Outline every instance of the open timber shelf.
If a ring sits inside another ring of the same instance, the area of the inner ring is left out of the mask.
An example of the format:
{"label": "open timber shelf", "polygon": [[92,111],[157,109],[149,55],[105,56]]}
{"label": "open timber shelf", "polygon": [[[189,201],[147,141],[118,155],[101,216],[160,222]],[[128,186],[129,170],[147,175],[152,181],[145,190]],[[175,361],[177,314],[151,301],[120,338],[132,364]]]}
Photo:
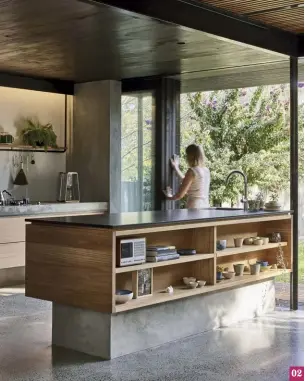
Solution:
{"label": "open timber shelf", "polygon": [[213,253],[211,254],[198,254],[187,256],[181,256],[181,257],[177,259],[164,261],[160,262],[147,262],[142,264],[130,266],[116,268],[116,273],[122,273],[135,271],[145,269],[174,265],[182,264],[183,263],[187,263],[204,260],[211,259],[215,258]]}
{"label": "open timber shelf", "polygon": [[287,246],[287,242],[282,242],[280,243],[270,243],[263,245],[244,245],[241,247],[230,247],[223,250],[217,250],[217,257],[221,257],[240,254],[244,254],[252,252],[271,249],[281,247]]}
{"label": "open timber shelf", "polygon": [[244,285],[255,283],[284,274],[290,273],[291,269],[281,269],[273,270],[271,269],[265,272],[262,272],[258,275],[251,275],[245,272],[243,276],[236,276],[232,279],[226,279],[221,281],[215,285],[207,285],[201,288],[191,289],[181,286],[174,287],[174,294],[169,294],[164,291],[166,290],[155,291],[152,296],[147,296],[132,300],[124,304],[116,304],[115,311],[117,313],[130,310],[147,306],[184,298],[193,296],[215,292],[222,290],[229,290]]}

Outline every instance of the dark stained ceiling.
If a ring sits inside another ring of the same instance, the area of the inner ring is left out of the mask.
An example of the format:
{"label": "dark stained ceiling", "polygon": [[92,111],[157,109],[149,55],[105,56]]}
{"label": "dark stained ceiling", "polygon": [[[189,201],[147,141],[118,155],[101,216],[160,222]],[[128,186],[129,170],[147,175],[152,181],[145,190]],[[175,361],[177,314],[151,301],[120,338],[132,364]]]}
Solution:
{"label": "dark stained ceiling", "polygon": [[41,78],[67,80],[81,82],[104,79],[117,79],[163,75],[173,75],[181,73],[191,73],[275,62],[288,61],[286,56],[217,38],[200,31],[191,30],[138,15],[122,12],[121,10],[103,5],[96,5],[75,0],[54,0],[50,1],[32,0],[0,0],[0,72]]}
{"label": "dark stained ceiling", "polygon": [[270,26],[276,27],[280,29],[295,33],[304,33],[304,0],[200,0],[202,3],[212,5],[218,8],[240,15],[245,16],[252,20],[260,22]]}

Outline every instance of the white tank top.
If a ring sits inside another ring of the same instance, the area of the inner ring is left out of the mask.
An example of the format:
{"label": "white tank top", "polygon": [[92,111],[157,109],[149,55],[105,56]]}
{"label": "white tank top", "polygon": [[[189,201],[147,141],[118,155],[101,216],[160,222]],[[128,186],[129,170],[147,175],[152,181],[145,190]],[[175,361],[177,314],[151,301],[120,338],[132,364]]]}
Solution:
{"label": "white tank top", "polygon": [[205,167],[200,167],[198,166],[190,168],[194,174],[194,178],[188,192],[187,208],[198,208],[198,209],[202,208],[209,207],[209,200],[210,178],[210,173],[209,169]]}

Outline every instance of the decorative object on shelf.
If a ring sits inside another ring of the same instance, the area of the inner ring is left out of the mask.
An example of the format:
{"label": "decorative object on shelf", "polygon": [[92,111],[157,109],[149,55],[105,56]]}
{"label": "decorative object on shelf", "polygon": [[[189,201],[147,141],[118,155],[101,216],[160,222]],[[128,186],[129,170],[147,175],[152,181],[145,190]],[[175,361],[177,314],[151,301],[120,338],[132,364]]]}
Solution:
{"label": "decorative object on shelf", "polygon": [[265,210],[276,211],[274,210],[279,210],[281,209],[281,205],[278,201],[279,199],[279,195],[275,192],[273,193],[272,193],[270,197],[270,201],[269,202],[265,204]]}
{"label": "decorative object on shelf", "polygon": [[21,154],[20,161],[20,168],[17,174],[13,183],[15,185],[22,185],[20,186],[28,185],[28,181],[25,173],[23,167],[23,158]]}
{"label": "decorative object on shelf", "polygon": [[194,281],[196,282],[189,282],[187,286],[192,289],[194,289],[198,287],[198,282]]}
{"label": "decorative object on shelf", "polygon": [[57,136],[54,131],[52,124],[48,123],[44,125],[40,123],[37,118],[25,118],[23,122],[25,126],[21,131],[21,137],[24,144],[35,148],[38,147],[43,147],[46,151],[49,147],[53,148],[57,148]]}
{"label": "decorative object on shelf", "polygon": [[166,288],[166,292],[169,294],[173,294],[174,292],[174,290],[172,286],[170,286]]}
{"label": "decorative object on shelf", "polygon": [[250,272],[250,267],[246,265],[245,264],[244,271],[245,272]]}
{"label": "decorative object on shelf", "polygon": [[261,267],[260,263],[254,263],[256,264],[251,264],[250,267],[250,271],[251,275],[258,275],[260,271],[260,267]]}
{"label": "decorative object on shelf", "polygon": [[269,237],[261,237],[262,242],[263,240],[263,245],[267,245],[269,242]]}
{"label": "decorative object on shelf", "polygon": [[255,245],[259,245],[257,246],[263,245],[263,239],[260,238],[260,237],[256,237],[258,238],[254,239],[253,244]]}
{"label": "decorative object on shelf", "polygon": [[137,238],[133,239],[133,238],[124,239],[120,240],[117,251],[116,256],[116,266],[120,267],[145,263],[146,259],[146,240],[143,236],[143,238]]}
{"label": "decorative object on shelf", "polygon": [[235,272],[233,271],[227,271],[225,272],[224,270],[223,275],[225,279],[233,279],[231,278],[235,277]]}
{"label": "decorative object on shelf", "polygon": [[194,249],[180,249],[176,251],[178,252],[177,253],[183,256],[191,255],[195,255],[196,254],[196,250]]}
{"label": "decorative object on shelf", "polygon": [[272,264],[271,267],[271,269],[276,270],[277,270],[277,264]]}
{"label": "decorative object on shelf", "polygon": [[198,280],[197,282],[199,287],[204,287],[205,286],[207,282],[204,280]]}
{"label": "decorative object on shelf", "polygon": [[35,164],[35,160],[34,153],[32,153],[31,158],[31,164],[34,165]]}
{"label": "decorative object on shelf", "polygon": [[152,295],[153,291],[152,281],[153,283],[152,269],[143,269],[137,271],[138,282],[138,290],[137,295],[138,299],[140,297]]}
{"label": "decorative object on shelf", "polygon": [[223,267],[218,265],[216,269],[216,279],[219,281],[223,279],[223,276],[222,275],[224,270]]}
{"label": "decorative object on shelf", "polygon": [[234,246],[237,247],[242,247],[244,239],[245,238],[234,238]]}
{"label": "decorative object on shelf", "polygon": [[269,266],[261,266],[260,268],[260,272],[265,272],[270,270],[271,268],[271,266],[267,265]]}
{"label": "decorative object on shelf", "polygon": [[218,240],[216,244],[217,250],[225,250],[227,246],[227,241],[225,240]]}
{"label": "decorative object on shelf", "polygon": [[117,304],[122,304],[126,303],[132,299],[133,297],[133,292],[129,290],[117,290],[115,294],[115,300]]}
{"label": "decorative object on shelf", "polygon": [[270,238],[270,242],[273,243],[280,243],[282,238],[280,233],[278,232],[272,232],[269,238]]}
{"label": "decorative object on shelf", "polygon": [[236,276],[243,276],[244,272],[244,269],[245,265],[243,264],[235,264],[233,265],[234,269],[234,270],[236,274]]}
{"label": "decorative object on shelf", "polygon": [[0,144],[12,144],[14,141],[14,137],[10,134],[7,132],[0,132]]}
{"label": "decorative object on shelf", "polygon": [[196,278],[192,277],[183,277],[183,282],[185,285],[189,285],[190,282],[196,282]]}
{"label": "decorative object on shelf", "polygon": [[263,210],[264,208],[265,202],[265,198],[263,192],[258,192],[260,193],[257,193],[256,197],[256,201],[260,203],[256,205],[259,207],[259,210]]}
{"label": "decorative object on shelf", "polygon": [[228,272],[229,271],[229,267],[225,267],[224,270],[224,272]]}
{"label": "decorative object on shelf", "polygon": [[244,239],[244,244],[247,245],[252,245],[253,244],[253,240],[255,240],[251,237],[247,238]]}

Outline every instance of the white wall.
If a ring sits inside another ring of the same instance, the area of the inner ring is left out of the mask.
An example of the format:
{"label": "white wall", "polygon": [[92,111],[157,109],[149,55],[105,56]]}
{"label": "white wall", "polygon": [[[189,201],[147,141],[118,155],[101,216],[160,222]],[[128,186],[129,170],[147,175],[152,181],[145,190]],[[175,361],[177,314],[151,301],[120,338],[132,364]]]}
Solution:
{"label": "white wall", "polygon": [[[6,189],[11,190],[16,198],[29,197],[34,201],[56,201],[56,196],[58,172],[66,170],[66,153],[34,153],[35,165],[30,164],[32,157],[32,153],[23,153],[23,159],[25,163],[24,169],[28,178],[29,185],[27,187],[13,186],[13,180],[19,169],[13,166],[13,157],[20,161],[19,151],[0,151],[0,190]],[[37,117],[41,123],[52,123],[54,130],[57,135],[57,142],[58,146],[64,146],[65,110],[65,96],[60,94],[45,93],[41,92],[19,89],[0,87],[0,131],[4,131],[11,134],[15,137],[17,132],[16,127],[21,117]]]}

